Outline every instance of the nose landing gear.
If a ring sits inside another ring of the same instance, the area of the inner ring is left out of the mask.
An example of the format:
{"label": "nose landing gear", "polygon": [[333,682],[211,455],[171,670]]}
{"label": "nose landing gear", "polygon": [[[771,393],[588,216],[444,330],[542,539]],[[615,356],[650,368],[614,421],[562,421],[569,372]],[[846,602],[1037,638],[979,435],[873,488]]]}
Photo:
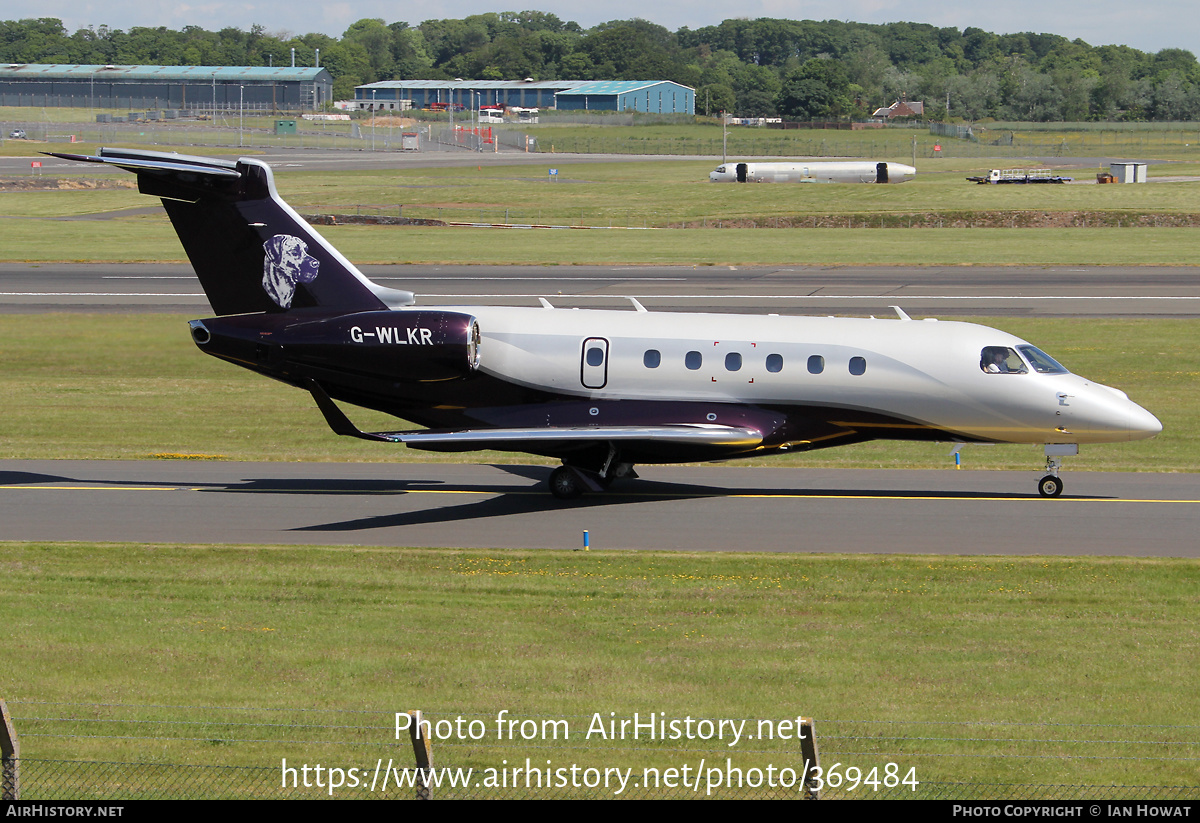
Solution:
{"label": "nose landing gear", "polygon": [[1058,476],[1062,463],[1063,456],[1073,456],[1078,454],[1078,444],[1046,444],[1045,449],[1047,474],[1040,479],[1038,483],[1039,494],[1044,497],[1057,497],[1061,495],[1064,487],[1062,479]]}

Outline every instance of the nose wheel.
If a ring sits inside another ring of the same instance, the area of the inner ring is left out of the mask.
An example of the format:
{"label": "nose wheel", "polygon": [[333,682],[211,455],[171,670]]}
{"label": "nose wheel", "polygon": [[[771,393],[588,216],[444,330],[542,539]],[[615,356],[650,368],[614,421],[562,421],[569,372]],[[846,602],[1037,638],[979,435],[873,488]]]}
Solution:
{"label": "nose wheel", "polygon": [[1057,475],[1045,475],[1039,482],[1038,486],[1039,494],[1044,497],[1058,497],[1062,493],[1064,485],[1062,480]]}

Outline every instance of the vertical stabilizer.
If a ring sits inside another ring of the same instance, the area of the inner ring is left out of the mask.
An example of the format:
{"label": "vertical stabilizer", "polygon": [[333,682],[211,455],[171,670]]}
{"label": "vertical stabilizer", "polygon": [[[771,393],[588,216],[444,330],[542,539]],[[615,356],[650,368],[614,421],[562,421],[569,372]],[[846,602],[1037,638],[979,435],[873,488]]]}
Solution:
{"label": "vertical stabilizer", "polygon": [[413,294],[383,287],[370,281],[280,198],[275,187],[271,170],[263,161],[249,158],[229,161],[159,152],[103,148],[96,157],[60,154],[54,156],[115,165],[137,174],[140,192],[160,197],[216,315],[287,311],[302,308],[325,308],[340,311],[372,311],[413,304]]}

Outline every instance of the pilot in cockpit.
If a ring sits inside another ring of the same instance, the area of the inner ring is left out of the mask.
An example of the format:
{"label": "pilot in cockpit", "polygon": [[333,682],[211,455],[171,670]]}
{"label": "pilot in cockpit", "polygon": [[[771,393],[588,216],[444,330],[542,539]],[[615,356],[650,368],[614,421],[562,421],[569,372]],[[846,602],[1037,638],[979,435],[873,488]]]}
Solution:
{"label": "pilot in cockpit", "polygon": [[1012,373],[1025,374],[1026,370],[1018,355],[1011,348],[1000,346],[989,346],[982,349],[980,365],[982,371],[989,374],[1002,373]]}

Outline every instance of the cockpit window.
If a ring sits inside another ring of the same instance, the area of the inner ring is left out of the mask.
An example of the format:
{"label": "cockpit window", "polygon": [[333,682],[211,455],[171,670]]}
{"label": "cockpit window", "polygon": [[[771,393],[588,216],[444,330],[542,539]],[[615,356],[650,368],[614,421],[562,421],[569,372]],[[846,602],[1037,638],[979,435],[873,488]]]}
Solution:
{"label": "cockpit window", "polygon": [[1027,369],[1020,357],[1012,348],[1001,346],[989,346],[983,348],[981,353],[980,368],[986,373],[992,374],[997,373],[1004,373],[1023,374],[1027,373]]}
{"label": "cockpit window", "polygon": [[1018,349],[1026,358],[1036,372],[1044,374],[1067,374],[1068,370],[1047,354],[1036,347],[1031,345],[1019,345]]}
{"label": "cockpit window", "polygon": [[721,166],[716,169],[716,173],[721,174],[725,174],[726,170],[725,166]]}

